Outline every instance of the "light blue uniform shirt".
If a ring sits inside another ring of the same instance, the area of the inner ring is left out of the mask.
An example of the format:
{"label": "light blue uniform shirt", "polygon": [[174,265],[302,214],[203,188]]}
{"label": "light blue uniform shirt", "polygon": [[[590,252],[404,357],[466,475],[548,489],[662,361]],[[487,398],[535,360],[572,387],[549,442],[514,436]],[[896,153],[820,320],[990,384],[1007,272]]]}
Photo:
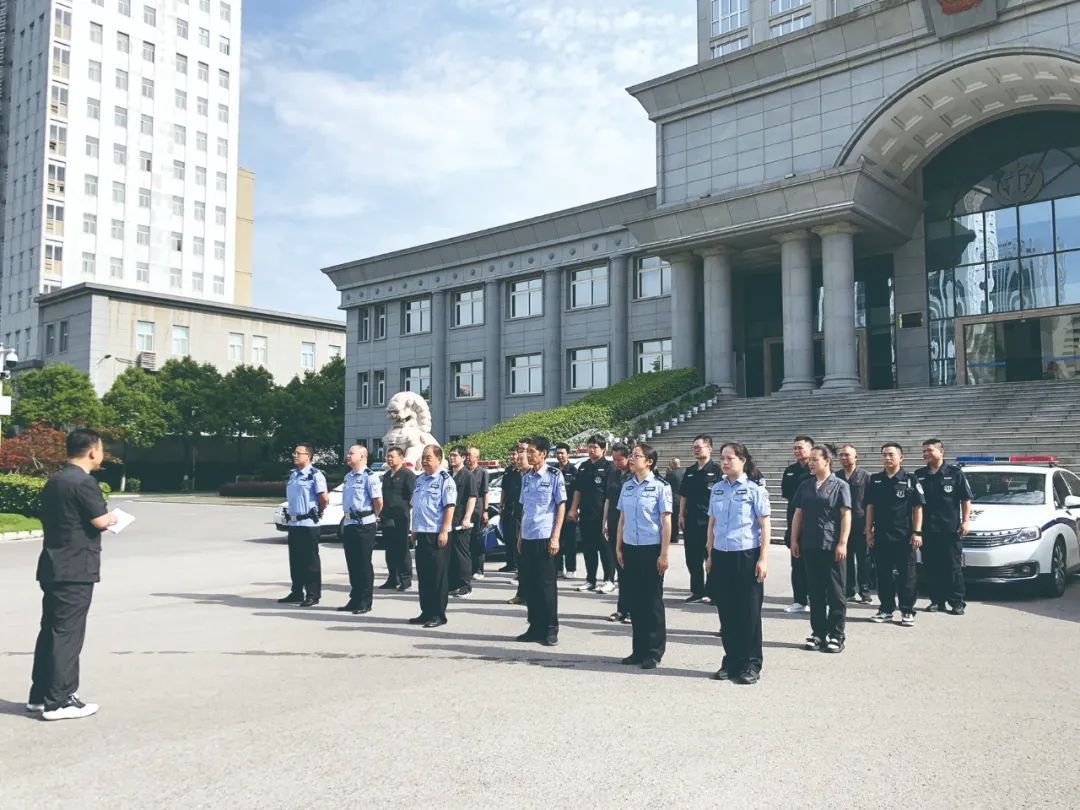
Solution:
{"label": "light blue uniform shirt", "polygon": [[345,515],[344,525],[355,525],[359,523],[372,524],[376,521],[374,515],[359,521],[348,517],[350,512],[368,512],[374,510],[373,499],[382,499],[382,487],[380,477],[373,474],[369,468],[365,467],[358,472],[350,471],[346,474],[343,484],[343,497],[342,504]]}
{"label": "light blue uniform shirt", "polygon": [[617,507],[623,514],[623,544],[636,546],[659,545],[662,541],[662,515],[672,513],[672,492],[669,484],[657,478],[651,470],[640,483],[635,476],[624,483],[620,493]]}
{"label": "light blue uniform shirt", "polygon": [[433,475],[421,474],[416,480],[411,505],[411,531],[415,533],[440,533],[446,507],[455,505],[457,497],[457,488],[451,475],[446,470],[440,470]]}
{"label": "light blue uniform shirt", "polygon": [[732,484],[725,475],[711,490],[708,515],[714,519],[713,535],[710,539],[711,547],[719,551],[742,551],[761,548],[761,531],[759,519],[771,515],[769,496],[765,487],[750,481],[744,473]]}
{"label": "light blue uniform shirt", "polygon": [[[318,508],[318,495],[328,491],[325,477],[323,473],[310,464],[301,470],[294,469],[290,475],[286,486],[287,508],[290,517],[289,526],[306,527],[318,526],[317,522],[305,516],[314,508]],[[302,516],[302,519],[294,520],[291,516]]]}
{"label": "light blue uniform shirt", "polygon": [[555,468],[545,464],[544,468],[539,472],[531,470],[523,475],[520,503],[523,507],[521,534],[523,540],[550,540],[554,527],[555,514],[559,504],[565,503],[567,499],[565,482],[561,472]]}

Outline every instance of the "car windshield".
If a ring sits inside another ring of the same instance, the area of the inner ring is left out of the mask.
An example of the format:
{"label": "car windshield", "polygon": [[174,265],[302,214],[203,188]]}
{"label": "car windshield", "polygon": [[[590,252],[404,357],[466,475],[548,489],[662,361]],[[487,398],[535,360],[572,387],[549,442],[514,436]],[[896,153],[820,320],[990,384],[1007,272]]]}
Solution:
{"label": "car windshield", "polygon": [[997,471],[967,472],[967,478],[973,493],[973,503],[978,504],[1019,505],[1041,505],[1046,503],[1045,488],[1046,477],[1044,473]]}

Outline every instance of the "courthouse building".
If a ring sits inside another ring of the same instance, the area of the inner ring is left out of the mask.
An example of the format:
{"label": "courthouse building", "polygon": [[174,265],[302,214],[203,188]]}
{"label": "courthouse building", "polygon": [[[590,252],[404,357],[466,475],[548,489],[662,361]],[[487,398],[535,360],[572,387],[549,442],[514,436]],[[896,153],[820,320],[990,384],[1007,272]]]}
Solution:
{"label": "courthouse building", "polygon": [[693,366],[730,395],[753,397],[842,389],[970,385],[1080,375],[1080,3],[1075,0],[733,0],[697,0],[699,64],[629,88],[656,127],[656,187],[468,235],[327,268],[347,312],[347,435],[368,439],[384,432],[384,400],[397,389],[421,390],[435,402],[435,435],[460,436],[523,411],[555,406],[640,370]]}

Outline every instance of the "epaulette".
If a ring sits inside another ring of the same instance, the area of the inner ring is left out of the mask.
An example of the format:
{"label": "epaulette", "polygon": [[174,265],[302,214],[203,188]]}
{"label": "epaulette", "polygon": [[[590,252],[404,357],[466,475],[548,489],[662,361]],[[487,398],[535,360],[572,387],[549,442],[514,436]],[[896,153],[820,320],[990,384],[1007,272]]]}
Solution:
{"label": "epaulette", "polygon": [[447,470],[440,470],[440,476],[444,479],[449,478],[451,477]]}

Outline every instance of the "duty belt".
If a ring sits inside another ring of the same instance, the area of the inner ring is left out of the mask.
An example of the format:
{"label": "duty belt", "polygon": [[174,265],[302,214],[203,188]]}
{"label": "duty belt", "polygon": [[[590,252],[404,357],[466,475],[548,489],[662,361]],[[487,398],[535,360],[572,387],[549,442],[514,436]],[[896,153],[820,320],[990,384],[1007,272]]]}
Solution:
{"label": "duty belt", "polygon": [[286,522],[298,521],[306,519],[309,519],[316,523],[319,523],[321,517],[317,508],[312,508],[308,513],[301,515],[292,515],[288,512],[287,507],[282,507],[282,513]]}
{"label": "duty belt", "polygon": [[350,519],[358,521],[375,514],[371,509],[366,511],[349,511],[346,516]]}

